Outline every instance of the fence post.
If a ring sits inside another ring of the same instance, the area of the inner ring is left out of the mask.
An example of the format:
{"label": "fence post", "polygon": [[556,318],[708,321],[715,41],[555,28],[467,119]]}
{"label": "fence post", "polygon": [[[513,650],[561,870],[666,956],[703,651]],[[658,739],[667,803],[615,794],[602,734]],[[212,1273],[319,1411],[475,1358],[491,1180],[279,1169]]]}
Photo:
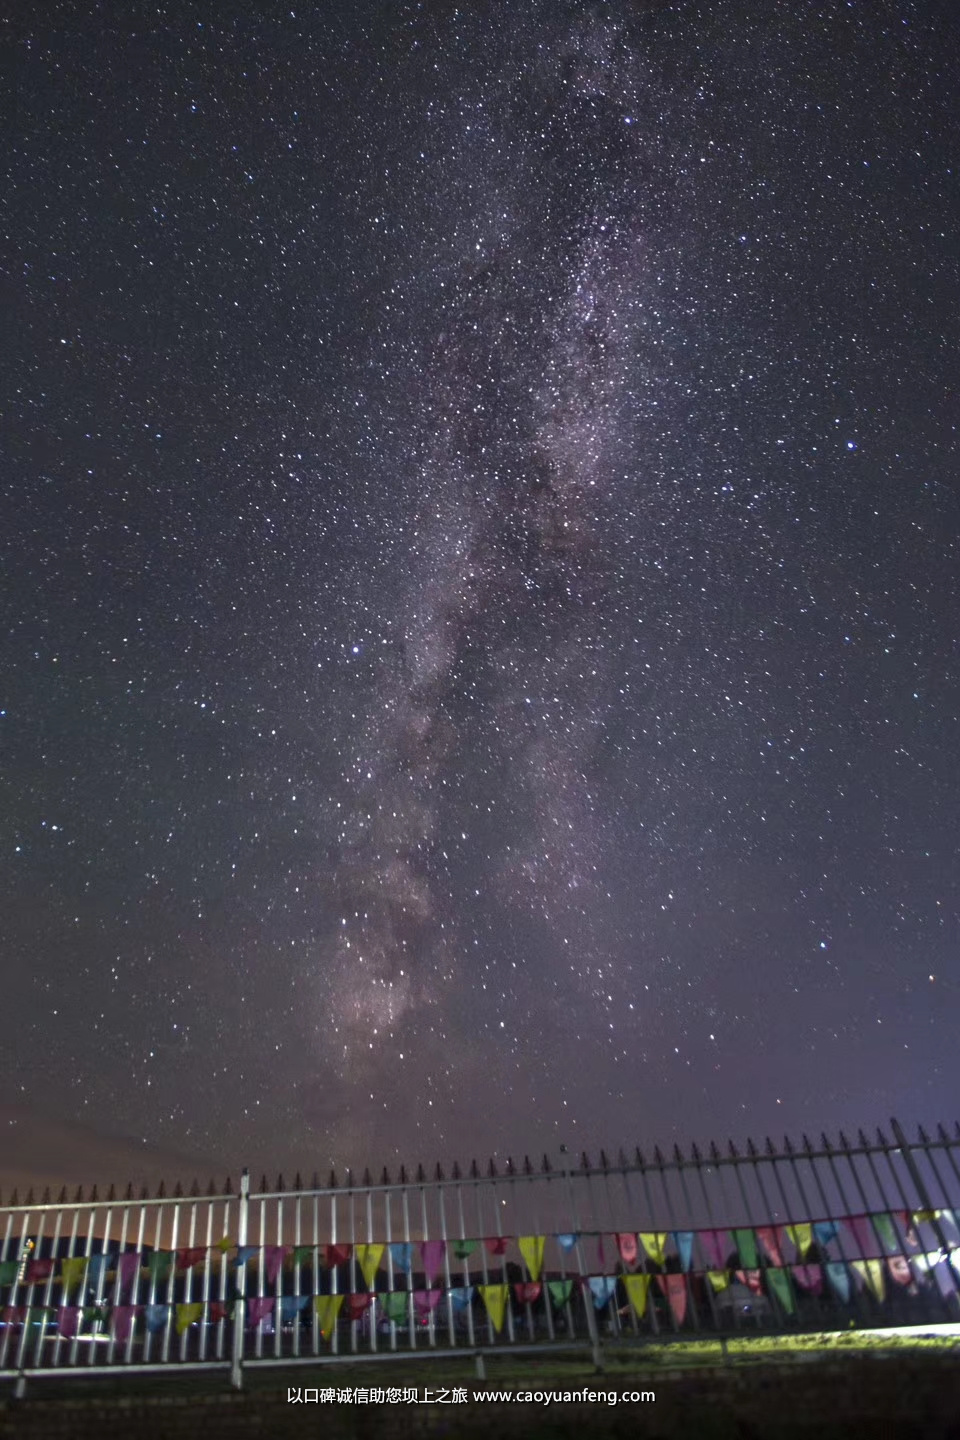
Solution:
{"label": "fence post", "polygon": [[[245,1324],[246,1258],[236,1267],[236,1295],[234,1307],[233,1338],[230,1383],[234,1389],[241,1390],[243,1385],[242,1371]],[[248,1242],[249,1172],[245,1167],[241,1175],[238,1209],[238,1248],[242,1255]]]}

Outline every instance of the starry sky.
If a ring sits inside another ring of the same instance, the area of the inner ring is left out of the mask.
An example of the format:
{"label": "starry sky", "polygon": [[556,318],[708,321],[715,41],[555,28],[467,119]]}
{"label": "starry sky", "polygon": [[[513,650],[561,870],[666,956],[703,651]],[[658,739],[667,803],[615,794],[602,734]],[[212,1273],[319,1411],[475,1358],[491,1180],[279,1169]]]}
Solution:
{"label": "starry sky", "polygon": [[953,0],[722,0],[715,4],[335,0],[314,6],[52,3],[8,19],[4,257],[0,893],[3,1097],[22,1111],[207,1159],[215,1166],[364,1164],[786,1132],[955,1118],[960,659],[958,655],[958,111],[954,68],[960,25]]}

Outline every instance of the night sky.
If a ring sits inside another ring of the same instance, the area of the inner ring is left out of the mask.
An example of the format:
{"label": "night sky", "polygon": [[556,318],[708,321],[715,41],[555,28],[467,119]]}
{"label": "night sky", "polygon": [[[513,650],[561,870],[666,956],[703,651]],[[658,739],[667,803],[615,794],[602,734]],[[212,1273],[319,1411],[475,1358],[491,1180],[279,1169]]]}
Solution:
{"label": "night sky", "polygon": [[685,1141],[955,1118],[957,1089],[960,544],[957,435],[960,272],[960,17],[952,0],[608,4],[533,3],[105,4],[24,5],[7,29],[2,508],[0,1083],[5,1102],[212,1163],[318,1167]]}

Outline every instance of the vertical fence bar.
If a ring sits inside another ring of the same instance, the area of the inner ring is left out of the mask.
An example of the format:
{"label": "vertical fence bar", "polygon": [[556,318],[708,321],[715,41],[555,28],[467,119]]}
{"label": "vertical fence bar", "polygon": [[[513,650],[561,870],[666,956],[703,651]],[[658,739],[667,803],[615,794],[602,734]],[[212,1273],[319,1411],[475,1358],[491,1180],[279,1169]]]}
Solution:
{"label": "vertical fence bar", "polygon": [[246,1291],[247,1271],[246,1250],[248,1242],[249,1171],[244,1167],[241,1176],[238,1209],[238,1261],[235,1273],[236,1290],[232,1337],[232,1352],[230,1382],[234,1389],[241,1389],[243,1381],[242,1375],[246,1310]]}

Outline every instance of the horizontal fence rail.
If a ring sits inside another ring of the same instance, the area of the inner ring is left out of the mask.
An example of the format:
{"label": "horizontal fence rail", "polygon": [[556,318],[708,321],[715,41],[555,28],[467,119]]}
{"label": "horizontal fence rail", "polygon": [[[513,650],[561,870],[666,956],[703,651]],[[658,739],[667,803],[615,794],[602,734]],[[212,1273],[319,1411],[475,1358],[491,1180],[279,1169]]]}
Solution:
{"label": "horizontal fence rail", "polygon": [[425,1171],[339,1182],[251,1187],[245,1171],[238,1190],[142,1193],[19,1201],[0,1206],[0,1374],[23,1385],[26,1376],[227,1365],[237,1386],[244,1366],[526,1347],[589,1347],[599,1365],[603,1344],[673,1338],[796,1333],[960,1322],[960,1126],[908,1142],[895,1120],[891,1136],[773,1147],[682,1152],[587,1157],[514,1166]]}

